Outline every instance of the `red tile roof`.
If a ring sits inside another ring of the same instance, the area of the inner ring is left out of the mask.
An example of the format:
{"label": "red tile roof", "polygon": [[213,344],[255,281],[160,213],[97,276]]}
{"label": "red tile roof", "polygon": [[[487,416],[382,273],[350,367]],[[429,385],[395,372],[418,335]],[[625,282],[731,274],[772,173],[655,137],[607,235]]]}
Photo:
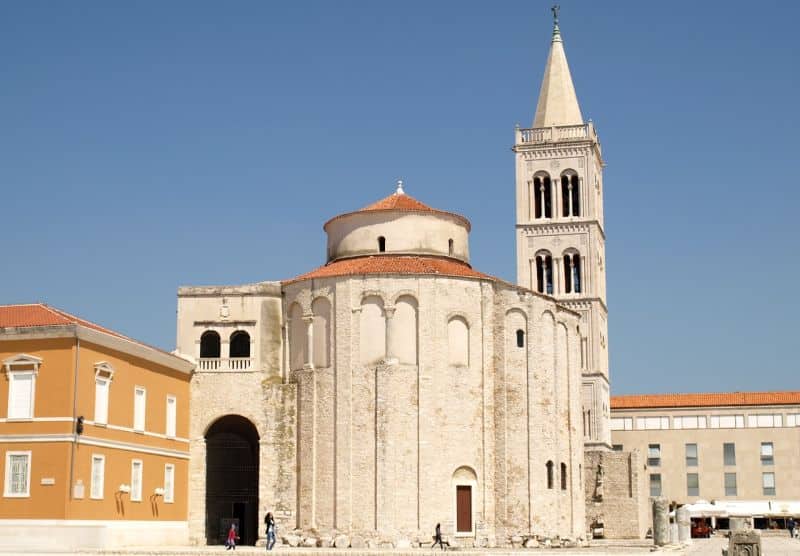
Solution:
{"label": "red tile roof", "polygon": [[43,303],[32,304],[0,305],[0,330],[4,328],[31,328],[49,326],[59,326],[78,325],[144,346],[151,349],[174,356],[168,352],[126,336],[117,332],[55,308]]}
{"label": "red tile roof", "polygon": [[685,393],[611,396],[611,409],[633,409],[656,408],[731,406],[780,405],[800,404],[800,391],[785,391],[783,392],[739,392],[717,393]]}
{"label": "red tile roof", "polygon": [[501,280],[475,270],[465,263],[441,257],[435,257],[396,255],[377,255],[337,260],[309,272],[282,282],[286,284],[316,278],[320,278],[359,275],[388,274],[398,274],[403,275],[414,274],[480,278],[495,281]]}
{"label": "red tile roof", "polygon": [[333,221],[343,217],[355,214],[367,212],[393,211],[426,213],[430,213],[450,216],[459,220],[465,225],[468,231],[472,228],[468,218],[458,214],[433,208],[404,193],[395,193],[387,197],[360,209],[359,210],[338,215],[327,221],[323,226],[323,230]]}

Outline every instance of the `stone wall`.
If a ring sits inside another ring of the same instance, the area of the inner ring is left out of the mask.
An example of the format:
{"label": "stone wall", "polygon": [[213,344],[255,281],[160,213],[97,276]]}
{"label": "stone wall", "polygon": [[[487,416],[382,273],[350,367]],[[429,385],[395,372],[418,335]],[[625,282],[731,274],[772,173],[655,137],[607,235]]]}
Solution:
{"label": "stone wall", "polygon": [[[584,475],[586,510],[586,528],[589,539],[592,525],[596,520],[603,523],[605,538],[615,539],[632,538],[644,538],[651,525],[651,520],[644,462],[640,452],[610,452],[590,451],[585,453]],[[602,465],[602,472],[598,471]]]}

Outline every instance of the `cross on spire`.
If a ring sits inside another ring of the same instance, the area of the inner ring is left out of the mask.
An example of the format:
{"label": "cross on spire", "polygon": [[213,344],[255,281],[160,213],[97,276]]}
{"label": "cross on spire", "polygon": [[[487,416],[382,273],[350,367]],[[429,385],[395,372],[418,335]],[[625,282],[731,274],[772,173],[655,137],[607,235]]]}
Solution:
{"label": "cross on spire", "polygon": [[397,188],[395,194],[398,195],[404,194],[403,185],[403,180],[398,178],[397,183]]}

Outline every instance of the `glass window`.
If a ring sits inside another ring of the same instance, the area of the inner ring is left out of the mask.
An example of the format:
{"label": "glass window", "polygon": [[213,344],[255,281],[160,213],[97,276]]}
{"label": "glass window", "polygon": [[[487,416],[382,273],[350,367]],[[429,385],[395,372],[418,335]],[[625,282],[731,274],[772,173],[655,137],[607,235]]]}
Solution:
{"label": "glass window", "polygon": [[705,416],[682,416],[682,417],[673,417],[673,427],[676,429],[702,429],[706,428],[706,420]]}
{"label": "glass window", "polygon": [[108,401],[110,380],[106,378],[98,377],[96,378],[95,399],[95,409],[94,422],[98,424],[107,424],[108,410]]}
{"label": "glass window", "polygon": [[134,420],[133,427],[135,431],[144,431],[145,425],[146,396],[146,392],[145,388],[136,386],[135,389],[134,412]]}
{"label": "glass window", "polygon": [[687,496],[699,496],[699,475],[696,473],[687,473]]}
{"label": "glass window", "polygon": [[696,467],[698,464],[698,451],[697,444],[691,443],[685,445],[685,451],[686,467]]}
{"label": "glass window", "polygon": [[636,426],[637,430],[657,430],[662,429],[664,430],[669,429],[669,417],[665,416],[655,416],[651,417],[636,417]]}
{"label": "glass window", "polygon": [[754,428],[777,427],[782,427],[782,414],[759,414],[757,415],[748,415],[748,427]]}
{"label": "glass window", "polygon": [[661,496],[662,492],[661,474],[650,474],[650,496]]}
{"label": "glass window", "polygon": [[723,449],[724,465],[729,466],[736,465],[735,443],[723,443]]}
{"label": "glass window", "polygon": [[771,495],[771,496],[776,494],[775,481],[775,474],[772,472],[766,472],[762,474],[762,479],[763,495]]}
{"label": "glass window", "polygon": [[761,442],[761,448],[760,457],[762,465],[774,465],[774,448],[772,442]]}
{"label": "glass window", "polygon": [[5,497],[29,497],[30,493],[30,477],[31,455],[31,451],[6,451],[5,471],[4,494]]}
{"label": "glass window", "polygon": [[91,484],[90,497],[93,499],[102,499],[104,492],[104,469],[105,457],[102,455],[92,455],[91,480]]}
{"label": "glass window", "polygon": [[725,496],[737,496],[737,484],[736,473],[724,473],[724,480]]}
{"label": "glass window", "polygon": [[633,418],[629,417],[617,417],[611,419],[611,431],[622,430],[633,430]]}
{"label": "glass window", "polygon": [[130,497],[131,501],[142,501],[142,467],[143,465],[141,460],[132,460],[131,477],[131,488]]}
{"label": "glass window", "polygon": [[652,466],[660,466],[661,462],[661,453],[660,444],[648,444],[648,454],[647,465]]}
{"label": "glass window", "polygon": [[164,503],[174,503],[174,474],[175,468],[173,464],[165,464],[164,488]]}

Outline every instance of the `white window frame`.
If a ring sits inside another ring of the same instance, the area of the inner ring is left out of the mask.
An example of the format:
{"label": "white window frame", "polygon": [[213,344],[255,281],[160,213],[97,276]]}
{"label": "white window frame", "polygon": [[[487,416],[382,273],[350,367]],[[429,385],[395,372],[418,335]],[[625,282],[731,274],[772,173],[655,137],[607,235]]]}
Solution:
{"label": "white window frame", "polygon": [[[775,472],[771,471],[769,472],[762,472],[762,496],[775,496],[777,492]],[[771,493],[765,492],[769,489],[773,490]],[[768,485],[768,482],[771,482],[771,486]],[[767,480],[769,477],[770,481]]]}
{"label": "white window frame", "polygon": [[[7,451],[5,458],[4,496],[7,498],[30,498],[30,485],[32,462],[32,451]],[[12,480],[11,473],[11,456],[26,456],[27,460],[26,473],[26,481],[25,492],[21,493],[15,493],[11,491]]]}
{"label": "white window frame", "polygon": [[[147,392],[145,387],[141,386],[135,386],[134,389],[133,428],[134,432],[144,432],[146,425],[146,408]],[[137,405],[138,395],[140,391],[142,393],[141,398],[142,399],[141,406],[141,411],[139,411],[139,406]]]}
{"label": "white window frame", "polygon": [[[8,420],[28,420],[33,419],[34,414],[36,387],[36,379],[42,359],[38,357],[22,353],[8,358],[3,361],[9,384],[7,414]],[[18,390],[14,386],[16,378],[31,376],[30,393],[30,403],[28,412],[23,416],[12,414],[12,408],[14,405],[15,392]]]}
{"label": "white window frame", "polygon": [[[105,463],[105,455],[99,454],[92,454],[91,464],[90,487],[90,499],[101,500],[104,498],[104,485]],[[99,467],[100,471],[99,476],[99,480],[95,482],[95,463],[99,461]]]}
{"label": "white window frame", "polygon": [[[133,459],[131,462],[131,483],[130,500],[133,502],[142,502],[143,482],[143,461],[140,459]],[[137,475],[137,463],[138,465],[138,478]]]}
{"label": "white window frame", "polygon": [[[94,419],[94,424],[99,425],[108,425],[108,414],[110,394],[110,387],[114,373],[114,369],[112,365],[104,360],[94,365],[95,371],[95,396]],[[100,406],[99,402],[100,394],[104,391],[105,398],[105,410],[104,414],[100,414],[98,410]],[[101,388],[100,382],[104,383]]]}
{"label": "white window frame", "polygon": [[166,400],[166,405],[165,434],[167,438],[176,438],[177,418],[177,397],[173,395],[167,395]]}
{"label": "white window frame", "polygon": [[164,491],[163,497],[164,503],[174,503],[175,474],[175,464],[165,464],[164,483],[163,487]]}

